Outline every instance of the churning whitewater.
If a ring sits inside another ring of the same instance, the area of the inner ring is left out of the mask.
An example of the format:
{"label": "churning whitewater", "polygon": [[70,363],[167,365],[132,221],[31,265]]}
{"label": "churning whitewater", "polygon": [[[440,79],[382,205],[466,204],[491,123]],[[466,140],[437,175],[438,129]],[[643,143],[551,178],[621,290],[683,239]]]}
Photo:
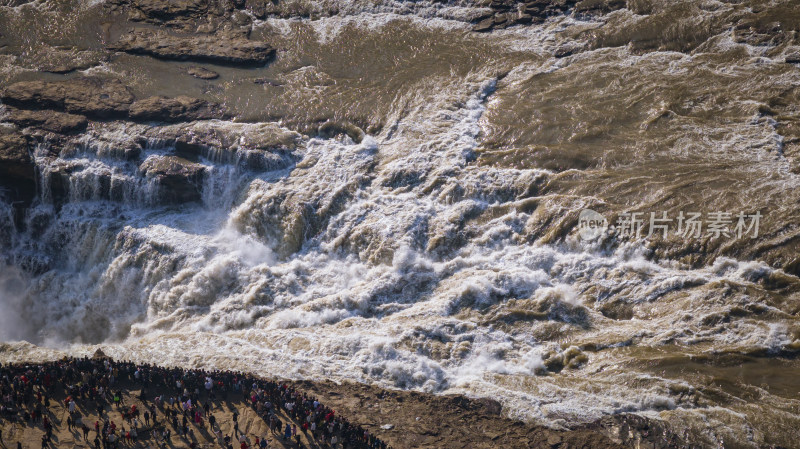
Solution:
{"label": "churning whitewater", "polygon": [[[511,417],[563,429],[630,412],[661,420],[704,447],[756,447],[796,444],[800,335],[796,254],[798,182],[793,135],[800,69],[784,60],[796,47],[779,39],[757,42],[728,23],[762,10],[777,17],[792,2],[602,2],[608,9],[580,9],[583,2],[560,2],[542,18],[505,23],[500,2],[324,2],[295,18],[292,8],[263,14],[254,8],[223,14],[217,33],[225,39],[265,40],[280,49],[269,64],[247,53],[261,65],[242,69],[211,50],[200,58],[220,79],[185,75],[191,56],[173,59],[109,24],[100,42],[67,59],[92,60],[108,48],[117,52],[62,75],[48,74],[44,84],[97,76],[125,82],[131,97],[190,95],[223,105],[234,113],[215,115],[183,98],[179,115],[162,118],[129,99],[118,112],[115,93],[102,84],[104,114],[64,101],[57,114],[88,116],[80,132],[33,132],[27,139],[36,182],[27,204],[9,187],[0,206],[0,361],[40,359],[102,351],[116,358],[177,366],[227,369],[302,379],[355,380],[384,387],[497,398]],[[580,238],[578,216],[586,208],[612,219],[624,212],[759,212],[763,218],[760,238]],[[140,4],[116,2],[80,2],[78,12],[48,11],[47,2],[2,6],[2,23],[51,17],[85,14],[85,27],[104,22],[95,15],[132,11],[126,20],[185,30],[182,13],[153,13]],[[1,106],[12,118],[25,108],[59,108],[48,90],[29,97],[9,89]],[[5,54],[4,83],[35,83],[33,62]],[[32,51],[40,44],[20,36],[11,44]],[[7,131],[36,128],[30,120],[3,125]],[[755,23],[753,33],[780,33]],[[65,22],[64,33],[83,33]]]}

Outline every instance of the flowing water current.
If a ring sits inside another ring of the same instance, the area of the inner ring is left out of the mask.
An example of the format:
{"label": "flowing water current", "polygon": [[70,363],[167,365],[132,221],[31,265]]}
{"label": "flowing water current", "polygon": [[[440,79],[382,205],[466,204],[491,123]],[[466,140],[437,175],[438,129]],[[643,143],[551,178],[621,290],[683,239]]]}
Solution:
{"label": "flowing water current", "polygon": [[[662,420],[707,447],[796,446],[800,423],[800,284],[796,269],[800,181],[796,174],[799,68],[784,61],[791,44],[750,42],[729,22],[761,8],[777,20],[793,2],[628,2],[627,8],[598,15],[567,13],[536,24],[474,34],[468,21],[479,7],[466,2],[334,2],[339,12],[328,17],[254,19],[249,37],[268,39],[280,49],[275,61],[262,69],[210,65],[221,77],[209,82],[182,75],[187,63],[121,54],[81,73],[124,78],[136,94],[187,95],[219,101],[237,111],[237,118],[170,125],[94,122],[69,151],[52,152],[56,143],[43,139],[31,150],[36,166],[36,199],[22,212],[10,201],[0,203],[0,359],[11,360],[90,354],[98,348],[115,357],[179,366],[225,368],[293,378],[354,380],[386,387],[497,398],[511,417],[566,428],[627,412]],[[593,208],[611,220],[624,212],[665,213],[674,218],[682,211],[733,213],[762,214],[759,236],[583,239],[578,232],[578,213]],[[0,19],[38,23],[28,35],[10,39],[21,55],[2,69],[4,83],[32,78],[37,62],[24,56],[84,32],[69,17],[90,25],[102,3],[83,3],[74,11],[52,11],[38,3],[0,7]],[[175,201],[176,187],[158,182],[144,167],[176,162],[196,173],[194,201]],[[172,135],[225,135],[189,158]],[[327,119],[356,132],[327,134],[312,131]],[[89,32],[83,43],[92,52],[103,38]],[[552,56],[565,47],[575,51],[566,57]]]}

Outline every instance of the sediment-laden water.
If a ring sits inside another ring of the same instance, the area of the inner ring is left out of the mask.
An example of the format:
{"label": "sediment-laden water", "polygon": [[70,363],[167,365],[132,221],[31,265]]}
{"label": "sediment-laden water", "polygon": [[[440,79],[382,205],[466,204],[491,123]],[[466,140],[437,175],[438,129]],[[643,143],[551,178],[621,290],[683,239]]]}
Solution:
{"label": "sediment-laden water", "polygon": [[[512,417],[565,428],[628,412],[667,422],[675,432],[705,447],[796,447],[800,423],[799,221],[800,9],[791,1],[372,2],[350,1],[311,2],[115,1],[98,2],[7,2],[0,9],[1,73],[5,119],[1,149],[5,201],[0,204],[0,360],[14,360],[103,351],[119,358],[186,366],[220,367],[300,378],[352,380],[394,388],[498,398]],[[580,237],[582,210],[594,209],[613,225],[633,213],[645,226],[639,238],[608,232],[592,240]],[[186,96],[226,108],[227,114],[185,112],[176,106],[139,113],[131,99]],[[243,41],[264,42],[277,51],[269,60],[247,63],[225,60],[234,49],[200,51],[203,35],[241,49]],[[161,36],[162,48],[120,46],[132,28],[194,42],[189,55],[166,54],[180,46]],[[88,117],[88,123],[65,131],[49,122],[20,119],[21,110]],[[701,232],[679,232],[677,217],[700,213]],[[10,154],[23,145],[28,157],[24,171]],[[98,90],[79,91],[83,78],[99,79]],[[651,214],[666,226],[648,236]],[[216,74],[205,79],[190,75],[198,66]],[[736,232],[740,213],[747,227]]]}

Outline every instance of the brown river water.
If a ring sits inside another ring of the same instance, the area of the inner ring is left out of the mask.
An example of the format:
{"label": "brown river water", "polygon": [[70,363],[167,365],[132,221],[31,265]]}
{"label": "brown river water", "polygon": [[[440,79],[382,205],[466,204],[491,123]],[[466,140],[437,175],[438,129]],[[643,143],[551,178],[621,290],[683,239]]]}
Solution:
{"label": "brown river water", "polygon": [[[58,81],[89,76],[121,80],[136,97],[185,95],[219,103],[233,112],[233,118],[169,125],[118,120],[92,122],[81,135],[82,151],[50,154],[48,138],[36,145],[37,194],[20,219],[8,201],[0,202],[0,361],[91,354],[98,348],[115,357],[176,365],[227,368],[305,379],[355,380],[384,387],[497,398],[511,417],[564,429],[628,411],[667,422],[676,432],[704,447],[797,447],[800,440],[800,125],[800,64],[800,4],[790,0],[549,2],[566,8],[535,22],[476,33],[472,24],[491,11],[488,1],[281,1],[270,16],[245,8],[218,19],[226,33],[271,44],[277,51],[273,61],[257,66],[162,59],[106,49],[133,27],[183,34],[203,32],[197,23],[140,20],[123,1],[0,1],[0,88],[22,80]],[[206,170],[198,201],[165,205],[165,193],[116,150],[140,142],[142,159],[169,157],[174,150],[165,135],[208,133],[234,137],[190,161]],[[645,228],[638,238],[608,231],[588,239],[581,234],[580,213],[595,210],[613,226],[637,213]],[[235,163],[248,146],[262,139],[280,143],[288,162],[276,168],[254,168]],[[678,232],[678,216],[702,216],[700,235]],[[59,201],[49,195],[55,173],[65,173],[69,193]],[[670,218],[668,232],[647,233],[651,215]],[[194,78],[186,70],[198,65],[217,73],[215,80]],[[65,74],[49,73],[52,65],[78,62],[80,67]],[[728,214],[723,234],[710,233],[717,213]],[[123,194],[108,194],[108,178]],[[746,226],[736,231],[740,213]]]}

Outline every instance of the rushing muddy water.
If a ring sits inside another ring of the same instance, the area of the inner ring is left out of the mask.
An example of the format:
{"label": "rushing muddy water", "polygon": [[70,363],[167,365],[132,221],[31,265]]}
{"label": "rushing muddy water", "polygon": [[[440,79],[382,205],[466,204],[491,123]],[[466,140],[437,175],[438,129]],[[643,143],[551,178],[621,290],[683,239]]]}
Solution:
{"label": "rushing muddy water", "polygon": [[[149,23],[105,2],[77,2],[68,9],[50,1],[0,6],[3,86],[26,80],[59,80],[93,76],[122,80],[136,97],[185,95],[225,104],[236,118],[177,124],[94,121],[67,146],[60,138],[37,133],[31,148],[36,167],[36,197],[22,207],[11,197],[1,205],[0,360],[15,360],[104,351],[116,357],[185,366],[222,367],[297,378],[352,379],[388,387],[496,397],[512,417],[564,428],[629,411],[665,421],[686,438],[707,447],[796,447],[800,431],[800,281],[798,275],[800,69],[791,59],[800,53],[798,7],[793,1],[597,2],[607,9],[581,10],[582,1],[537,22],[477,33],[471,23],[491,9],[466,2],[277,2],[284,9],[266,18],[245,8],[220,26],[276,47],[275,60],[263,66],[201,63],[219,77],[208,81],[186,75],[193,63],[104,50],[131,26],[186,32],[183,23]],[[590,207],[614,224],[625,213],[671,217],[669,232],[627,238],[610,232],[590,241],[579,236],[579,213]],[[715,212],[728,213],[727,235],[676,233],[678,215],[698,211],[708,225]],[[179,166],[190,179],[190,192],[156,181],[165,166]],[[42,73],[58,58],[84,61],[67,74]],[[202,151],[189,154],[176,136],[206,138]],[[738,234],[735,229],[740,212],[750,226]]]}

